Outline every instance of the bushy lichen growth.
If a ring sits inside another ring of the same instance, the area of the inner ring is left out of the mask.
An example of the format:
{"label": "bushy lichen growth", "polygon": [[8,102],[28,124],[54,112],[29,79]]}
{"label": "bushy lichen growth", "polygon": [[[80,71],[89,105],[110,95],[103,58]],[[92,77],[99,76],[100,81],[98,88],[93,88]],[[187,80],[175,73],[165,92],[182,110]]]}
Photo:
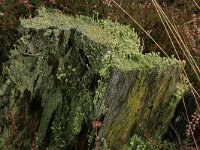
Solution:
{"label": "bushy lichen growth", "polygon": [[128,144],[122,149],[127,150],[159,150],[159,148],[158,148],[147,140],[144,139],[136,134],[132,136],[130,140],[129,144]]}
{"label": "bushy lichen growth", "polygon": [[164,59],[159,56],[160,55],[155,53],[143,55],[140,51],[140,41],[135,31],[128,26],[121,25],[117,22],[113,22],[109,20],[95,20],[95,19],[83,16],[78,16],[75,18],[71,16],[67,16],[57,11],[48,11],[44,8],[40,8],[42,9],[38,10],[39,14],[36,18],[22,19],[22,25],[27,28],[34,28],[38,29],[52,27],[57,27],[61,29],[66,29],[75,28],[79,31],[84,35],[88,37],[95,42],[100,43],[112,48],[111,54],[113,63],[122,69],[126,69],[126,67],[120,66],[124,63],[118,63],[121,59],[130,60],[130,62],[127,62],[131,68],[148,68],[157,66],[160,67],[167,65],[179,63],[176,59]]}
{"label": "bushy lichen growth", "polygon": [[180,101],[184,96],[185,93],[189,91],[189,85],[186,81],[186,80],[183,79],[181,82],[176,85],[176,89],[170,101],[169,100],[169,104],[170,106],[175,108]]}
{"label": "bushy lichen growth", "polygon": [[175,146],[175,145],[164,140],[165,141],[161,141],[161,139],[159,138],[146,137],[146,138],[140,136],[136,134],[134,134],[129,140],[129,142],[125,145],[124,145],[122,149],[125,150],[173,150],[171,149],[176,150],[180,149]]}

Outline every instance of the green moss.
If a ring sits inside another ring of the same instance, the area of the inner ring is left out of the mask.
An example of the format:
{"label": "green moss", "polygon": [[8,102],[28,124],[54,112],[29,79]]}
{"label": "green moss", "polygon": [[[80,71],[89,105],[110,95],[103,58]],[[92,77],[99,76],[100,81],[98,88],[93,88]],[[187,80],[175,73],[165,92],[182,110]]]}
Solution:
{"label": "green moss", "polygon": [[[41,29],[51,27],[56,27],[60,29],[65,29],[63,30],[74,28],[76,29],[84,35],[90,38],[94,42],[103,44],[109,46],[113,49],[111,52],[111,56],[113,59],[115,65],[121,68],[126,69],[130,69],[130,66],[133,66],[133,68],[138,68],[143,67],[141,68],[161,67],[167,65],[180,63],[174,59],[162,59],[159,55],[154,53],[150,54],[143,55],[140,51],[140,41],[137,35],[134,30],[129,27],[131,26],[125,26],[120,24],[116,22],[112,22],[109,20],[95,20],[91,18],[83,16],[78,16],[74,19],[73,17],[64,15],[57,11],[49,11],[44,8],[42,8],[37,11],[39,11],[39,15],[35,18],[25,19],[21,19],[21,24],[26,28],[32,28]],[[129,65],[125,67],[119,62],[127,60],[125,64]],[[134,61],[132,63],[128,62],[128,60]]]}
{"label": "green moss", "polygon": [[124,144],[123,150],[158,150],[161,148],[158,148],[154,145],[152,145],[156,143],[149,143],[151,142],[144,139],[136,134],[134,134],[131,138],[129,144],[125,145]]}
{"label": "green moss", "polygon": [[42,122],[39,127],[38,132],[38,136],[37,134],[38,139],[41,139],[38,142],[39,145],[41,145],[45,138],[46,134],[46,133],[48,129],[49,122],[51,118],[52,117],[54,112],[57,108],[60,103],[61,103],[62,99],[62,92],[61,94],[60,89],[58,89],[54,91],[51,89],[52,90],[47,90],[43,95],[43,101],[47,102],[45,104],[45,105],[41,119],[41,123]]}
{"label": "green moss", "polygon": [[[176,88],[176,84],[180,79],[177,74],[180,72],[181,68],[176,66],[170,65],[172,66],[166,66],[161,68],[157,68],[145,69],[144,68],[138,69],[133,68],[128,71],[124,72],[123,68],[119,71],[124,73],[122,77],[120,76],[119,78],[127,77],[127,79],[122,79],[118,81],[125,82],[122,87],[127,87],[126,82],[127,80],[131,86],[127,100],[116,110],[114,115],[109,111],[106,121],[106,126],[102,129],[102,133],[104,133],[102,137],[106,137],[108,144],[113,146],[111,148],[118,148],[130,138],[131,133],[137,133],[143,136],[144,133],[152,134],[152,136],[161,136],[164,134],[171,119],[172,118],[175,107],[168,107],[169,101],[172,95]],[[113,101],[121,101],[117,96]],[[119,84],[116,80],[114,84]],[[116,109],[112,107],[108,109]],[[120,96],[121,99],[124,96]],[[111,104],[115,106],[115,103]],[[118,117],[112,117],[116,115]],[[127,75],[131,74],[132,76]],[[129,90],[129,88],[126,89]]]}
{"label": "green moss", "polygon": [[2,149],[6,149],[5,144],[6,143],[4,139],[0,137],[0,148]]}
{"label": "green moss", "polygon": [[[106,137],[107,140],[109,144],[115,147],[116,146],[120,144],[120,142],[122,143],[128,139],[130,131],[131,131],[133,124],[133,122],[135,122],[138,120],[139,112],[141,109],[142,105],[140,100],[144,94],[147,85],[145,85],[145,78],[144,71],[139,71],[138,76],[140,76],[140,80],[136,81],[134,87],[129,94],[127,101],[121,108],[118,113],[117,117],[114,122],[110,123],[107,123],[107,127],[105,131],[103,132],[108,133]],[[129,74],[132,72],[128,72]]]}
{"label": "green moss", "polygon": [[176,85],[176,89],[170,101],[169,102],[169,107],[172,107],[172,109],[176,107],[176,106],[180,101],[183,97],[185,93],[189,91],[189,84],[185,81],[187,80],[182,80],[181,82]]}

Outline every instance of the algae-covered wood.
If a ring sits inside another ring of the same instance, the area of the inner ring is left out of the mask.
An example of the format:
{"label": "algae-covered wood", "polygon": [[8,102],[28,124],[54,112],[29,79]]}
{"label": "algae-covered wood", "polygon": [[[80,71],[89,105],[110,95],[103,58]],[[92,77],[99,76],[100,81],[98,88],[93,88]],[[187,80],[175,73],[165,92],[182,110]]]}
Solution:
{"label": "algae-covered wood", "polygon": [[177,89],[177,85],[180,81],[181,67],[182,63],[174,59],[161,58],[156,54],[149,54],[143,55],[140,51],[140,43],[136,33],[129,26],[125,26],[106,20],[95,20],[91,18],[81,16],[77,17],[66,16],[58,12],[54,11],[49,12],[42,8],[37,17],[28,19],[22,19],[21,24],[18,30],[22,35],[15,44],[14,49],[10,49],[9,58],[2,66],[3,70],[0,80],[0,111],[1,117],[0,126],[1,130],[0,135],[0,147],[6,149],[55,149],[91,149],[95,147],[95,142],[96,135],[91,123],[96,120],[102,121],[103,125],[98,131],[99,143],[99,148],[104,149],[105,143],[111,149],[123,149],[123,145],[127,145],[131,137],[135,134],[143,136],[144,132],[147,132],[153,136],[160,134],[161,137],[166,130],[172,117],[176,105],[179,99],[173,98],[173,94]]}

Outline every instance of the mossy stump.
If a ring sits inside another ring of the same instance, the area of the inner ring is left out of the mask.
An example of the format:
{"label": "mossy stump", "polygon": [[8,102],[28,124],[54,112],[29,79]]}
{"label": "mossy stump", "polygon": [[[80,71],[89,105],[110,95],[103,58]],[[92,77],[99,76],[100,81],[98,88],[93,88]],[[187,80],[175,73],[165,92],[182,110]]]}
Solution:
{"label": "mossy stump", "polygon": [[[95,140],[98,136],[99,149],[105,149],[105,145],[111,149],[122,149],[128,143],[130,138],[135,134],[142,136],[147,133],[153,137],[158,135],[162,136],[166,131],[180,97],[174,97],[174,94],[177,90],[177,86],[180,81],[181,67],[184,64],[174,59],[161,58],[156,54],[147,54],[143,55],[140,51],[140,43],[136,33],[129,26],[125,26],[106,20],[96,20],[91,18],[80,16],[75,18],[70,16],[66,16],[56,11],[48,12],[43,8],[39,10],[39,15],[34,18],[21,20],[21,25],[18,29],[22,36],[17,41],[9,53],[9,60],[2,64],[3,71],[0,77],[0,126],[1,130],[0,135],[0,147],[6,149],[49,149],[55,150],[61,149],[65,150],[72,149],[82,150],[87,149],[91,149],[95,147]],[[92,121],[100,121],[104,124],[96,131],[92,125]]]}

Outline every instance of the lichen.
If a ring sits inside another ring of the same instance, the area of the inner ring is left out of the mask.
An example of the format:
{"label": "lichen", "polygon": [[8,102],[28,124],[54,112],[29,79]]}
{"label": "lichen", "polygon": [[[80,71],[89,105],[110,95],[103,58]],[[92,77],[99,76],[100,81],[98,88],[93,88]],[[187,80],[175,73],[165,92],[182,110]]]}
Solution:
{"label": "lichen", "polygon": [[158,143],[151,143],[149,138],[149,141],[145,139],[144,139],[140,136],[139,136],[136,134],[134,134],[131,138],[129,143],[126,145],[124,145],[123,150],[157,150],[161,149],[155,146],[157,145],[153,145]]}
{"label": "lichen", "polygon": [[[168,107],[169,101],[172,95],[176,88],[176,83],[181,79],[177,74],[181,71],[181,67],[178,67],[171,65],[171,67],[156,68],[146,69],[133,69],[125,72],[124,76],[128,77],[123,81],[123,77],[120,76],[121,80],[115,80],[114,84],[119,84],[118,82],[125,82],[119,87],[127,87],[127,83],[131,87],[126,101],[121,103],[120,108],[111,108],[116,105],[114,101],[123,101],[119,99],[124,96],[118,95],[114,98],[109,95],[108,97],[114,99],[109,101],[111,107],[108,107],[108,110],[112,110],[107,114],[105,122],[106,126],[103,127],[100,132],[101,137],[107,138],[108,145],[112,145],[112,149],[119,148],[129,139],[132,133],[137,133],[143,136],[146,133],[156,136],[158,133],[160,137],[164,134],[171,119],[172,118],[175,107]],[[134,76],[129,76],[128,74],[132,74]],[[115,86],[110,85],[113,89]],[[114,109],[115,114],[112,113]],[[129,91],[129,88],[125,89]],[[117,91],[116,93],[122,91]],[[113,84],[112,82],[109,84]]]}
{"label": "lichen", "polygon": [[[116,57],[117,61],[118,62],[118,59],[125,59],[133,61],[131,65],[138,68],[143,67],[148,68],[158,66],[156,67],[160,67],[172,64],[179,64],[180,62],[175,59],[170,59],[162,58],[158,55],[160,54],[152,53],[144,55],[140,52],[140,41],[135,31],[128,26],[122,25],[117,22],[113,22],[109,20],[99,20],[101,19],[95,20],[95,19],[83,16],[77,16],[76,18],[62,14],[58,11],[54,10],[49,11],[42,7],[39,11],[39,15],[35,18],[25,19],[21,19],[22,25],[26,28],[34,28],[39,29],[51,27],[57,27],[60,29],[66,29],[75,28],[84,35],[88,37],[93,41],[97,43],[100,43],[107,46],[112,48],[111,55],[114,58],[112,59],[114,62]],[[121,63],[117,63],[119,65],[123,63]],[[122,68],[125,69],[126,67]]]}

